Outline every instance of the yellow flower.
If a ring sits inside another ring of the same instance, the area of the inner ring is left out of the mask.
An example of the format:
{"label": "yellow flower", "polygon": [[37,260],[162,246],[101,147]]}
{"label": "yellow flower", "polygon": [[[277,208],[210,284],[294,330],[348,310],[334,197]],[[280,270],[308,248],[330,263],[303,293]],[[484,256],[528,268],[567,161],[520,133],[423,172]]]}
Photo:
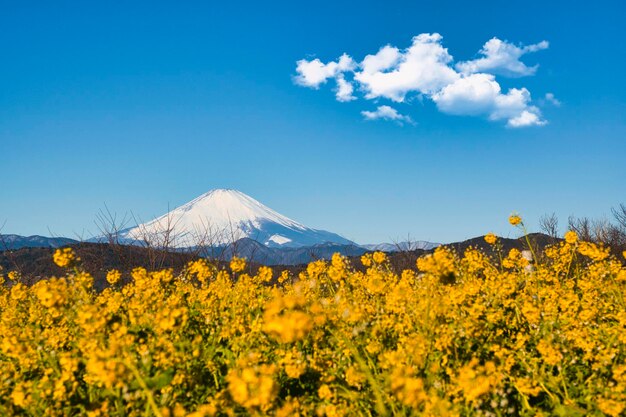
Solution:
{"label": "yellow flower", "polygon": [[566,232],[564,236],[565,241],[569,244],[573,244],[577,242],[578,238],[578,237],[575,231],[571,231],[571,230],[567,232]]}
{"label": "yellow flower", "polygon": [[278,278],[278,283],[282,284],[288,281],[290,277],[289,272],[288,270],[283,270]]}
{"label": "yellow flower", "polygon": [[485,235],[484,239],[488,244],[493,245],[496,243],[497,239],[496,235],[492,233],[487,233],[489,234]]}
{"label": "yellow flower", "polygon": [[364,375],[357,370],[354,365],[346,370],[345,375],[345,379],[348,384],[359,389],[366,379]]}
{"label": "yellow flower", "polygon": [[332,399],[333,395],[333,394],[330,388],[327,384],[322,384],[319,388],[318,390],[318,394],[319,398],[324,399],[322,400],[328,399],[328,400]]}
{"label": "yellow flower", "polygon": [[[383,253],[367,253],[362,260],[338,255],[288,270],[260,266],[255,276],[247,276],[244,259],[233,258],[232,272],[203,259],[189,263],[183,268],[155,270],[133,268],[128,284],[122,286],[120,271],[104,271],[108,282],[118,284],[95,289],[87,271],[68,269],[62,278],[44,277],[33,284],[20,280],[0,286],[0,373],[6,375],[0,414],[41,414],[48,410],[82,410],[81,405],[88,404],[85,416],[160,414],[164,417],[217,415],[334,416],[403,414],[432,416],[495,413],[553,415],[556,403],[544,400],[567,389],[569,404],[562,404],[565,415],[573,403],[582,415],[622,416],[626,411],[626,372],[622,352],[626,343],[626,311],[622,299],[626,273],[624,259],[611,256],[610,248],[576,239],[573,246],[564,239],[533,253],[516,248],[494,257],[475,247],[460,253],[444,246],[417,260],[418,270],[409,267],[410,257],[390,268]],[[70,267],[77,261],[72,251],[59,250],[58,260]],[[490,232],[484,241],[497,245],[501,240]],[[199,381],[206,381],[202,390],[191,389]],[[555,369],[559,366],[571,367],[571,372]]]}
{"label": "yellow flower", "polygon": [[216,415],[218,411],[216,405],[211,403],[212,404],[204,404],[199,406],[197,410],[191,413],[187,414],[187,416],[185,417],[210,417]]}
{"label": "yellow flower", "polygon": [[398,399],[404,404],[411,407],[416,408],[422,403],[428,399],[428,395],[425,391],[422,379],[411,377],[402,377],[393,380],[392,389]]}
{"label": "yellow flower", "polygon": [[280,315],[272,317],[266,317],[266,322],[263,328],[265,332],[273,336],[279,341],[283,343],[288,343],[303,339],[313,327],[313,322],[308,314],[300,311],[290,311]]}
{"label": "yellow flower", "polygon": [[60,267],[64,268],[72,266],[76,262],[80,260],[76,255],[76,254],[72,248],[64,248],[62,249],[57,249],[53,255],[53,259],[54,263]]}
{"label": "yellow flower", "polygon": [[380,264],[384,263],[387,259],[387,257],[385,253],[378,251],[373,253],[372,258],[375,263]]}
{"label": "yellow flower", "polygon": [[463,395],[468,402],[476,402],[478,398],[492,391],[498,383],[500,379],[500,375],[496,372],[496,368],[494,362],[486,362],[484,366],[480,366],[478,360],[474,358],[466,365],[460,368],[459,373],[455,381]]}
{"label": "yellow flower", "polygon": [[244,258],[234,257],[233,257],[230,263],[230,267],[232,271],[232,272],[236,273],[240,272],[244,270],[246,265],[246,262]]}
{"label": "yellow flower", "polygon": [[561,361],[563,357],[561,353],[550,343],[542,339],[537,345],[537,350],[541,355],[545,363],[549,365],[556,365]]}
{"label": "yellow flower", "polygon": [[266,266],[261,266],[257,272],[257,276],[260,282],[264,283],[268,283],[272,280],[273,274],[273,272],[271,268]]}
{"label": "yellow flower", "polygon": [[14,390],[11,395],[11,398],[14,404],[19,407],[23,407],[27,405],[26,396],[22,390],[18,388],[18,389]]}
{"label": "yellow flower", "polygon": [[515,226],[519,225],[522,221],[522,218],[518,215],[516,214],[512,214],[514,215],[509,216],[509,223],[514,226]]}
{"label": "yellow flower", "polygon": [[65,287],[61,284],[59,285],[57,279],[50,279],[52,280],[38,282],[33,288],[37,297],[41,303],[44,307],[49,308],[59,305],[63,302],[63,296],[60,290]]}
{"label": "yellow flower", "polygon": [[435,249],[434,253],[423,256],[417,259],[416,263],[417,267],[420,271],[433,274],[438,275],[442,278],[454,278],[455,264],[455,258],[452,252],[444,247],[440,246]]}
{"label": "yellow flower", "polygon": [[12,281],[18,281],[20,277],[20,276],[19,272],[15,271],[10,271],[7,275],[8,279]]}
{"label": "yellow flower", "polygon": [[13,300],[20,301],[26,298],[28,291],[26,286],[21,283],[18,283],[12,287],[11,290],[11,297]]}
{"label": "yellow flower", "polygon": [[622,413],[626,407],[623,401],[616,401],[611,399],[603,398],[599,398],[597,401],[598,408],[605,414],[612,417],[618,417],[623,415]]}
{"label": "yellow flower", "polygon": [[114,285],[118,283],[121,277],[121,273],[117,270],[112,270],[107,273],[106,279],[109,284]]}
{"label": "yellow flower", "polygon": [[241,370],[236,370],[230,371],[226,378],[228,382],[228,389],[233,399],[238,403],[247,408],[257,408],[266,409],[277,394],[278,387],[273,378],[276,369],[274,365],[259,365],[261,366],[248,367]]}
{"label": "yellow flower", "polygon": [[539,395],[542,390],[536,383],[532,378],[524,377],[526,378],[517,378],[514,385],[518,391],[523,394],[531,396],[535,396]]}
{"label": "yellow flower", "polygon": [[199,281],[204,284],[213,276],[214,271],[212,266],[204,259],[200,259],[195,261],[190,262],[187,266],[187,270],[190,274],[195,275],[198,280]]}
{"label": "yellow flower", "polygon": [[578,248],[578,252],[583,255],[588,257],[597,262],[601,261],[609,257],[609,248],[602,247],[592,243],[585,242],[581,242]]}

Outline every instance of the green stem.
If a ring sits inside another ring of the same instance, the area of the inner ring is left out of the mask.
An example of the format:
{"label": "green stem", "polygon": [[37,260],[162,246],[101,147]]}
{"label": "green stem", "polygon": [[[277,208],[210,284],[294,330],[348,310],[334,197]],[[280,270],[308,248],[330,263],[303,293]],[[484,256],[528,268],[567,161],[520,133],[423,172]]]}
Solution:
{"label": "green stem", "polygon": [[141,376],[136,367],[126,360],[120,360],[119,362],[121,363],[129,369],[130,369],[133,374],[144,392],[149,406],[152,410],[153,414],[158,417],[163,417],[161,412],[158,407],[154,399],[152,392],[147,385],[145,381]]}

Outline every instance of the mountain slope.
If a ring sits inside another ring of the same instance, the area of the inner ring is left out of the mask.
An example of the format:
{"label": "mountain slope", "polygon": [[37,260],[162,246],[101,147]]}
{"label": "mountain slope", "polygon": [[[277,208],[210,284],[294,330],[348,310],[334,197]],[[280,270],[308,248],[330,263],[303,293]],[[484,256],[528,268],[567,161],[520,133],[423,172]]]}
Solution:
{"label": "mountain slope", "polygon": [[404,241],[406,242],[391,243],[369,244],[364,244],[359,246],[369,250],[374,251],[392,252],[409,251],[420,249],[425,250],[430,250],[440,246],[440,244],[427,241]]}
{"label": "mountain slope", "polygon": [[30,247],[55,248],[76,243],[78,242],[73,239],[61,237],[46,237],[37,235],[29,236],[23,236],[12,234],[0,235],[0,251],[5,250],[12,250]]}
{"label": "mountain slope", "polygon": [[265,265],[295,265],[304,264],[321,259],[330,259],[334,253],[339,253],[345,256],[359,256],[367,252],[366,249],[354,244],[341,244],[329,242],[305,247],[290,247],[276,248],[268,247],[252,239],[247,238],[243,238],[232,244],[212,252],[208,255],[220,259],[230,259],[234,256],[243,257],[250,261]]}
{"label": "mountain slope", "polygon": [[292,248],[312,246],[329,242],[345,245],[352,245],[351,241],[331,232],[309,228],[272,210],[254,199],[236,190],[217,189],[208,192],[160,217],[148,222],[120,232],[121,240],[127,243],[146,241],[155,246],[166,246],[176,248],[185,248],[199,246],[221,246],[230,244],[244,238],[252,239],[272,248]]}

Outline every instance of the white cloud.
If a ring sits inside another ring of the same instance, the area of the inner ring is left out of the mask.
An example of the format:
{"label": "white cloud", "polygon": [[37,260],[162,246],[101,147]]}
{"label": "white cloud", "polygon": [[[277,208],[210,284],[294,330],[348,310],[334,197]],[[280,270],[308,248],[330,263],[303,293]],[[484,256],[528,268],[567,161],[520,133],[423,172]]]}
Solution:
{"label": "white cloud", "polygon": [[386,71],[396,65],[402,56],[398,48],[386,45],[375,54],[366,56],[360,65],[363,71],[371,74],[382,71]]}
{"label": "white cloud", "polygon": [[[391,45],[382,46],[376,53],[367,55],[361,62],[356,62],[345,52],[338,60],[324,63],[318,59],[297,61],[295,81],[299,85],[316,89],[330,79],[334,79],[336,83],[335,93],[337,101],[344,102],[357,100],[356,93],[368,100],[388,100],[398,103],[408,103],[410,98],[431,99],[442,113],[458,115],[482,116],[494,121],[506,121],[508,127],[540,126],[547,123],[542,117],[540,110],[532,104],[530,92],[525,88],[511,88],[504,94],[494,75],[501,75],[517,77],[536,74],[537,65],[529,67],[519,60],[525,54],[548,48],[548,42],[544,41],[533,45],[519,47],[495,38],[487,41],[481,50],[483,57],[470,61],[461,62],[454,66],[453,58],[442,44],[442,36],[437,33],[414,36],[410,47],[403,50]],[[411,119],[388,105],[381,105],[374,111],[361,111],[362,115],[369,120],[379,119],[412,123]],[[544,99],[556,105],[561,103],[549,92]]]}
{"label": "white cloud", "polygon": [[538,65],[530,67],[519,60],[525,54],[549,48],[549,44],[546,40],[536,44],[520,47],[494,37],[490,40],[486,42],[480,52],[484,56],[474,60],[459,62],[456,67],[461,73],[470,74],[482,72],[512,77],[518,77],[532,75],[536,73]]}
{"label": "white cloud", "polygon": [[386,105],[381,105],[374,111],[362,111],[361,113],[366,120],[379,120],[377,119],[396,121],[400,123],[405,122],[409,123],[413,123],[412,119],[408,116],[398,113],[396,109]]}
{"label": "white cloud", "polygon": [[296,72],[299,74],[295,77],[295,82],[302,86],[313,88],[317,88],[322,84],[326,82],[329,78],[333,78],[344,72],[354,70],[355,64],[352,58],[346,54],[343,54],[337,62],[332,61],[326,64],[323,63],[317,58],[310,61],[304,59],[297,61]]}
{"label": "white cloud", "polygon": [[519,116],[509,119],[507,123],[507,126],[515,128],[531,126],[539,126],[544,125],[547,123],[545,120],[541,120],[539,115],[529,110],[524,110]]}
{"label": "white cloud", "polygon": [[344,76],[339,74],[336,78],[337,85],[336,92],[336,99],[341,102],[345,102],[354,100],[357,98],[353,94],[354,88],[351,82],[345,80]]}
{"label": "white cloud", "polygon": [[432,96],[432,98],[442,112],[458,115],[479,115],[491,112],[493,108],[495,99],[500,93],[500,87],[492,75],[484,74],[475,74],[468,77],[460,78],[455,82],[448,85]]}
{"label": "white cloud", "polygon": [[366,98],[370,99],[381,97],[397,102],[403,102],[408,92],[425,93],[432,93],[457,79],[459,75],[448,64],[452,61],[452,57],[441,44],[442,35],[436,34],[422,34],[413,38],[411,47],[402,52],[395,48],[386,45],[374,55],[368,55],[360,65],[363,71],[355,72],[354,79],[359,82],[366,93]]}
{"label": "white cloud", "polygon": [[[455,82],[445,87],[431,97],[439,110],[445,113],[457,115],[469,115],[474,116],[485,115],[491,120],[507,120],[508,126],[517,127],[545,124],[538,108],[529,105],[531,99],[529,91],[524,88],[520,89],[512,88],[506,94],[502,94],[500,85],[495,81],[494,75],[478,73],[460,78]],[[529,115],[533,115],[532,120]]]}
{"label": "white cloud", "polygon": [[561,105],[561,104],[560,100],[557,99],[553,93],[546,93],[545,98],[546,101],[557,107],[560,107]]}

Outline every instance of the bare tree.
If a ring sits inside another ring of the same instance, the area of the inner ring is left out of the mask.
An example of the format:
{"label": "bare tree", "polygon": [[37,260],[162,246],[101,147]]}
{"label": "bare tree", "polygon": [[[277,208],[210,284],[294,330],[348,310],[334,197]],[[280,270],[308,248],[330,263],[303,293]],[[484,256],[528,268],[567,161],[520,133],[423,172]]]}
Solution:
{"label": "bare tree", "polygon": [[410,234],[407,234],[407,239],[403,242],[398,240],[394,240],[393,243],[396,248],[397,255],[395,264],[397,271],[401,271],[404,269],[409,269],[415,267],[415,262],[418,257],[417,251],[422,248],[419,243],[411,238]]}
{"label": "bare tree", "polygon": [[104,209],[100,209],[96,216],[94,222],[99,233],[98,243],[106,243],[113,250],[117,257],[121,266],[128,269],[132,266],[133,260],[133,255],[120,240],[122,231],[127,227],[130,221],[128,213],[119,219],[117,213],[112,212],[104,202]]}
{"label": "bare tree", "polygon": [[581,240],[588,241],[594,241],[594,237],[593,237],[591,220],[587,217],[577,218],[571,215],[568,219],[568,229],[576,232]]}
{"label": "bare tree", "polygon": [[618,227],[625,231],[626,234],[626,204],[622,203],[621,203],[618,208],[612,208],[611,210],[614,217],[618,224]]}
{"label": "bare tree", "polygon": [[586,217],[578,218],[570,217],[568,223],[570,230],[574,230],[578,235],[581,240],[598,243],[608,246],[616,254],[621,254],[626,248],[626,204],[622,203],[616,208],[611,209],[615,223],[605,218],[592,220]]}
{"label": "bare tree", "polygon": [[165,216],[147,224],[144,223],[133,215],[134,224],[139,224],[131,233],[128,238],[132,239],[130,243],[141,246],[147,249],[150,269],[158,269],[162,268],[170,251],[175,249],[177,240],[182,236],[176,235],[176,225],[180,219],[175,219],[168,207],[168,211]]}
{"label": "bare tree", "polygon": [[553,213],[544,215],[540,218],[539,223],[540,229],[549,236],[555,239],[559,237],[559,223],[558,218],[554,212]]}

